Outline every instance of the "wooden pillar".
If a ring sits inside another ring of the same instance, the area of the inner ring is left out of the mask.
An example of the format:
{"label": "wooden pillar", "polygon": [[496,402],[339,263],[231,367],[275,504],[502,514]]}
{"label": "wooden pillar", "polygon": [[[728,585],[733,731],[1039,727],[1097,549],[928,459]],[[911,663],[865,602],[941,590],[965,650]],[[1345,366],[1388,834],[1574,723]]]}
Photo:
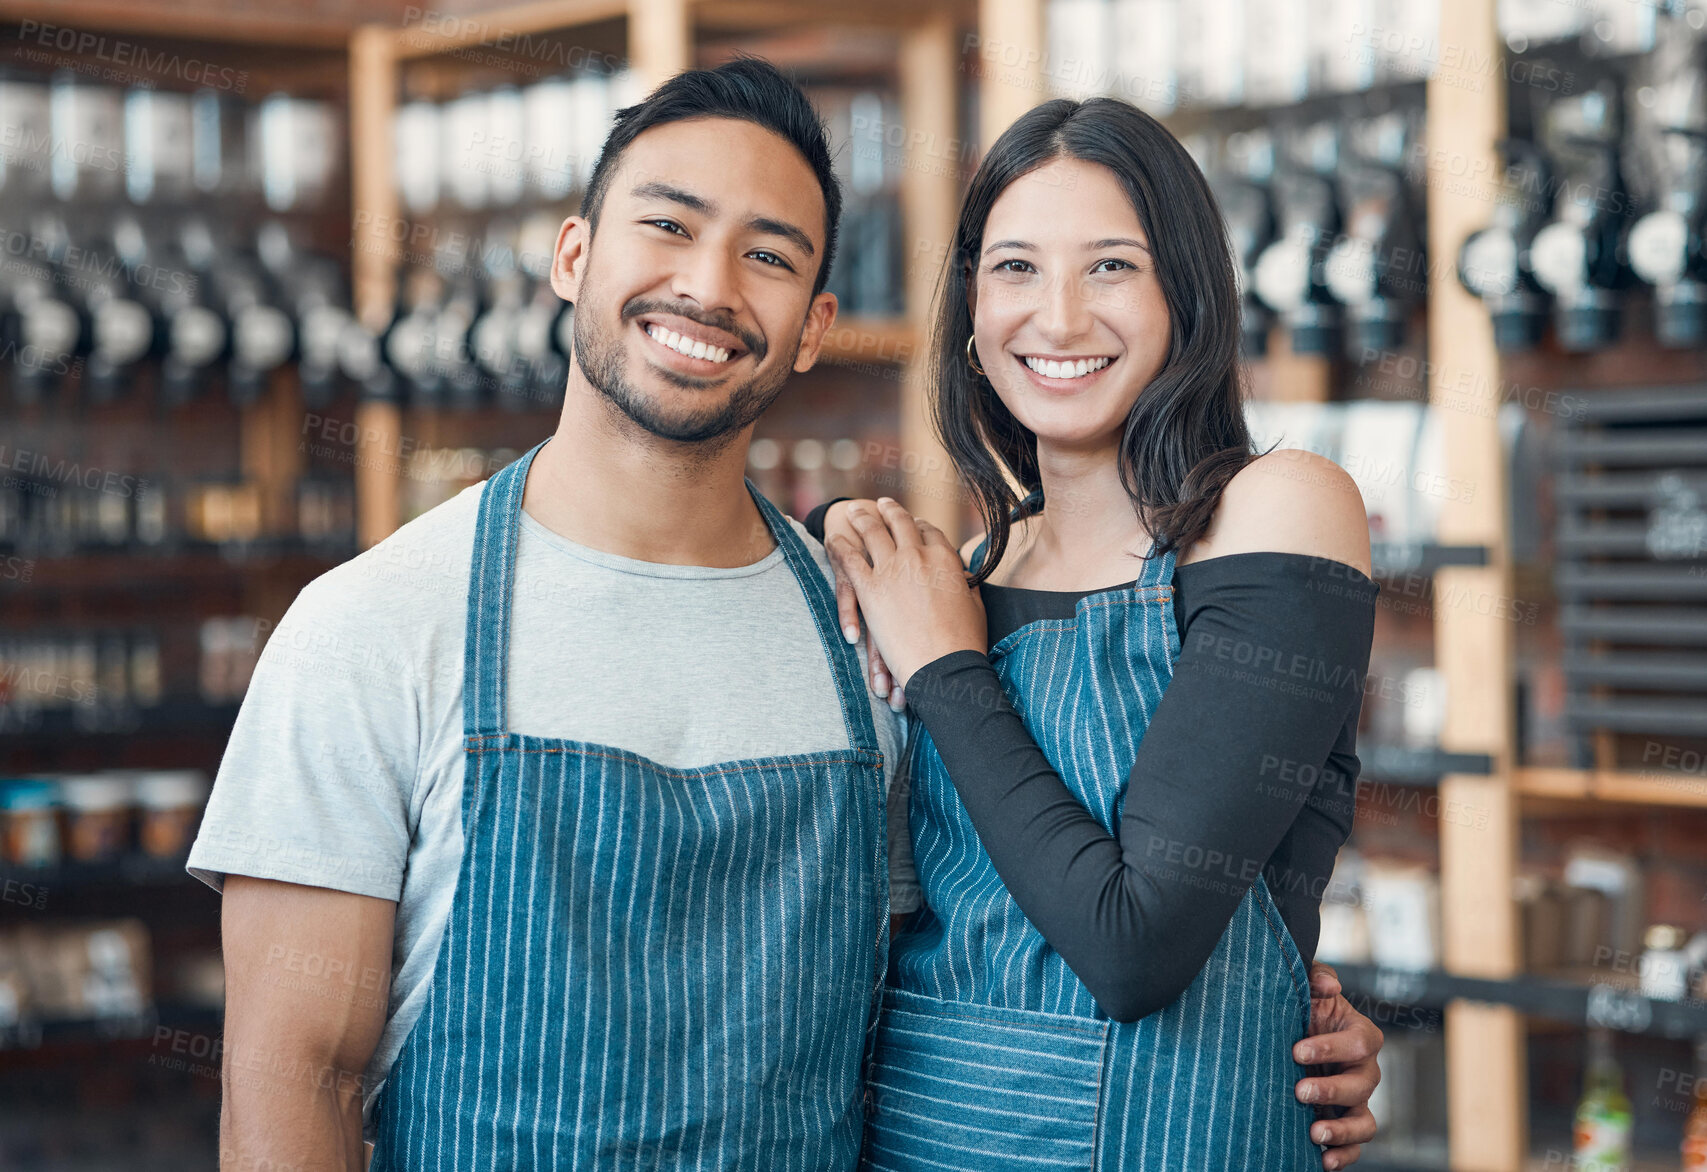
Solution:
{"label": "wooden pillar", "polygon": [[[355,314],[364,326],[377,333],[389,323],[395,305],[399,254],[396,229],[400,207],[396,185],[393,125],[399,87],[396,34],[382,27],[365,25],[353,34],[350,47],[350,113],[353,223],[352,286]],[[399,470],[382,454],[400,449],[401,412],[394,403],[366,402],[355,409],[359,432],[354,468],[358,540],[364,549],[384,539],[401,523]]]}
{"label": "wooden pillar", "polygon": [[286,367],[273,372],[261,397],[242,409],[240,419],[240,460],[245,480],[258,486],[261,504],[261,531],[266,537],[291,536],[296,530],[296,494],[304,463],[302,427],[303,419],[296,368]]}
{"label": "wooden pillar", "polygon": [[1291,350],[1291,330],[1284,324],[1278,323],[1270,329],[1267,358],[1268,372],[1271,388],[1269,398],[1278,402],[1327,402],[1331,397],[1333,378],[1333,360],[1326,355],[1312,354],[1298,355]]}
{"label": "wooden pillar", "polygon": [[[1449,481],[1458,488],[1441,503],[1440,542],[1484,545],[1491,551],[1488,566],[1442,568],[1435,577],[1436,665],[1444,676],[1447,701],[1442,748],[1491,754],[1496,768],[1490,776],[1454,775],[1442,780],[1440,819],[1444,961],[1453,973],[1492,978],[1513,977],[1521,968],[1520,932],[1511,885],[1519,854],[1518,806],[1512,781],[1514,745],[1512,579],[1506,509],[1506,474],[1497,423],[1500,370],[1489,317],[1478,301],[1458,285],[1452,262],[1467,235],[1487,224],[1501,168],[1493,145],[1507,129],[1501,73],[1494,0],[1441,0],[1439,43],[1456,46],[1455,67],[1440,62],[1426,87],[1429,144],[1428,233],[1431,249],[1429,300],[1430,402],[1445,428]],[[1450,1165],[1461,1172],[1520,1172],[1527,1155],[1526,1035],[1523,1017],[1511,1008],[1456,1001],[1445,1014]]]}
{"label": "wooden pillar", "polygon": [[903,373],[900,409],[900,443],[905,455],[907,507],[955,538],[963,527],[960,490],[954,471],[927,418],[927,398],[935,295],[954,234],[964,161],[957,129],[958,33],[952,16],[939,14],[903,32],[898,74],[902,123],[907,132],[908,156],[903,166],[900,194],[906,246],[905,287],[906,315],[917,340]]}
{"label": "wooden pillar", "polygon": [[1048,96],[1044,88],[1043,60],[1047,47],[1044,0],[979,0],[979,32],[975,48],[977,68],[981,81],[979,92],[980,144],[984,150],[1016,119]]}
{"label": "wooden pillar", "polygon": [[628,23],[629,60],[644,90],[648,92],[670,77],[691,67],[693,63],[692,27],[688,0],[630,0]]}

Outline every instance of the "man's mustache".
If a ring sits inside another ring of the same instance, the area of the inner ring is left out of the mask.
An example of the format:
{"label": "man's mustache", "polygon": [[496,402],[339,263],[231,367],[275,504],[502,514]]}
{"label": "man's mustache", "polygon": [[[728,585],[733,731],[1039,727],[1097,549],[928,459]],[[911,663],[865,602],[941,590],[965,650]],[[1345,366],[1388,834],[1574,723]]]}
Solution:
{"label": "man's mustache", "polygon": [[637,298],[626,304],[622,312],[622,320],[627,321],[646,314],[668,314],[678,316],[733,335],[756,360],[762,360],[768,349],[763,339],[740,325],[729,315],[707,313],[690,304],[668,303],[650,299]]}

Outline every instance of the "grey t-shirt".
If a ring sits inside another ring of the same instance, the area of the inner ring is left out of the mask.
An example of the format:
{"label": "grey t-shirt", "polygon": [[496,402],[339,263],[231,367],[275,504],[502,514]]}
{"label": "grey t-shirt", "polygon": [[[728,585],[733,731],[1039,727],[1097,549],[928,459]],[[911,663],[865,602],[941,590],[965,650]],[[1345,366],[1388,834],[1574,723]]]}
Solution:
{"label": "grey t-shirt", "polygon": [[[218,890],[225,874],[239,874],[353,892],[398,902],[387,1022],[367,1073],[364,1117],[426,1000],[459,871],[464,758],[462,694],[465,605],[481,484],[472,486],[304,588],[268,640],[234,726],[188,868]],[[518,544],[508,672],[509,732],[619,746],[673,767],[848,748],[849,742],[831,669],[805,599],[780,547],[750,566],[713,568],[646,563],[577,545],[523,513]],[[913,911],[921,902],[906,827],[905,785],[895,779],[905,735],[900,718],[866,689],[888,780],[892,912]],[[791,520],[828,581],[831,572],[822,548]],[[301,979],[285,957],[276,979]]]}

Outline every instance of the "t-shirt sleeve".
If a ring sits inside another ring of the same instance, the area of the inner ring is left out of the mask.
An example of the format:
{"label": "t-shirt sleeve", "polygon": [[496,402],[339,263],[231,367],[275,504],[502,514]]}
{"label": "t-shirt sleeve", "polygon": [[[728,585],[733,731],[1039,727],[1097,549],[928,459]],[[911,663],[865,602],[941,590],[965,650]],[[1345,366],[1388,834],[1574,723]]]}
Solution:
{"label": "t-shirt sleeve", "polygon": [[341,566],[306,586],[266,643],[238,714],[187,866],[190,873],[220,891],[225,875],[236,874],[339,890],[391,900],[399,898],[411,834],[410,812],[421,734],[417,687],[402,642],[361,600],[363,591],[342,588],[352,570]]}

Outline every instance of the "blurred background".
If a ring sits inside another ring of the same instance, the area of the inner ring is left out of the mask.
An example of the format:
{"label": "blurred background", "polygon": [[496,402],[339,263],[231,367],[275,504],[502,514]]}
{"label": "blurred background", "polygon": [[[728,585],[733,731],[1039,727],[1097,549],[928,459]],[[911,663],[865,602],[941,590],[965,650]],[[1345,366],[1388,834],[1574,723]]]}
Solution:
{"label": "blurred background", "polygon": [[892,494],[962,538],[973,523],[920,409],[928,311],[961,192],[993,134],[1046,96],[1116,94],[1161,116],[1190,147],[1218,192],[1241,265],[1250,420],[1258,438],[1329,455],[1363,487],[1383,594],[1362,719],[1358,826],[1324,898],[1321,954],[1387,1036],[1368,1169],[1707,1169],[1707,84],[1705,0],[893,0],[557,0],[430,7],[379,0],[6,0],[0,3],[0,1169],[212,1169],[215,1165],[222,999],[217,896],[184,875],[183,860],[257,652],[302,585],[523,452],[556,425],[573,312],[543,282],[558,223],[574,210],[614,111],[678,69],[758,52],[797,75],[830,124],[848,199],[833,287],[843,306],[825,356],[759,423],[749,476],[796,517],[831,496]]}

